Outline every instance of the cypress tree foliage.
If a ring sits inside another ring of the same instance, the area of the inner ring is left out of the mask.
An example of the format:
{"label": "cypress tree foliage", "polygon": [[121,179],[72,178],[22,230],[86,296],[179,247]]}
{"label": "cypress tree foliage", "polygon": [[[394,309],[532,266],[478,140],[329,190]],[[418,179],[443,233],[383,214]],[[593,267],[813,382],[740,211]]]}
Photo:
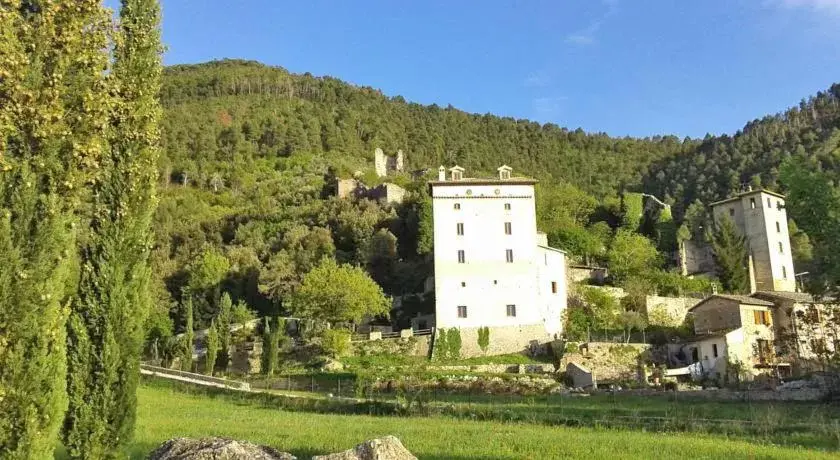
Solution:
{"label": "cypress tree foliage", "polygon": [[194,317],[192,297],[188,291],[184,296],[185,324],[185,331],[182,337],[181,358],[181,370],[192,371],[192,360],[194,340]]}
{"label": "cypress tree foliage", "polygon": [[208,332],[206,340],[205,370],[205,374],[212,376],[214,371],[220,344],[219,334],[215,320],[212,320]]}
{"label": "cypress tree foliage", "polygon": [[107,131],[109,146],[102,155],[99,171],[93,182],[90,214],[90,233],[81,248],[81,271],[77,298],[72,307],[68,330],[68,388],[70,403],[65,422],[65,444],[72,458],[114,458],[133,435],[136,409],[136,389],[139,377],[139,361],[144,335],[143,327],[150,304],[150,271],[147,263],[152,242],[150,226],[156,204],[155,188],[159,138],[158,122],[161,114],[158,99],[161,71],[159,24],[160,11],[157,0],[122,0],[120,23],[114,38],[114,58],[112,71],[109,75],[114,100],[110,107],[110,125]]}
{"label": "cypress tree foliage", "polygon": [[232,319],[233,306],[231,297],[228,293],[224,293],[221,298],[220,303],[220,310],[216,320],[219,336],[219,351],[216,366],[226,372],[230,358],[231,333],[230,330]]}
{"label": "cypress tree foliage", "polygon": [[738,233],[732,220],[728,218],[724,218],[717,224],[710,238],[714,254],[714,258],[718,268],[718,274],[722,287],[726,292],[735,293],[749,293],[750,286],[748,266],[748,250],[745,238]]}
{"label": "cypress tree foliage", "polygon": [[268,376],[272,376],[275,372],[278,364],[279,354],[279,349],[278,336],[276,331],[277,327],[276,321],[270,321],[269,317],[265,317],[264,321],[262,361],[261,366],[262,373]]}
{"label": "cypress tree foliage", "polygon": [[67,299],[77,266],[74,248],[79,227],[75,215],[81,207],[83,186],[97,166],[104,147],[103,129],[107,122],[108,99],[105,72],[108,67],[107,40],[110,18],[98,0],[79,0],[74,2],[9,0],[0,2],[0,457],[7,459],[39,459],[52,457],[66,407],[66,337]]}

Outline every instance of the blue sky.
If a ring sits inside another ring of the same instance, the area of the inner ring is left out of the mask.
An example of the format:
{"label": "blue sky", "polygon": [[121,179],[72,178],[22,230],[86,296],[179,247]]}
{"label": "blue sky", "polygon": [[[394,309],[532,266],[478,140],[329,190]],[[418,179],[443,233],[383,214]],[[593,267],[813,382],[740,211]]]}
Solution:
{"label": "blue sky", "polygon": [[250,59],[285,67],[291,71],[333,76],[353,83],[380,88],[384,93],[426,104],[451,105],[467,111],[517,117],[615,135],[643,136],[657,134],[700,137],[708,133],[733,133],[749,120],[780,111],[840,80],[840,0],[556,0],[550,1],[454,0],[395,1],[163,0],[163,35],[167,47],[166,64],[201,62],[224,57]]}

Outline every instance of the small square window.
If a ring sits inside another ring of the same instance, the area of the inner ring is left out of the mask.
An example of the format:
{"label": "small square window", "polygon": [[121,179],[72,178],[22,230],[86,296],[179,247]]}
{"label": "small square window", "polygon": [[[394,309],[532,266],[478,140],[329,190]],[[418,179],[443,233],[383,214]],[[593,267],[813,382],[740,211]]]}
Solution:
{"label": "small square window", "polygon": [[464,235],[464,224],[462,223],[457,223],[456,226],[456,231],[457,235],[461,236]]}
{"label": "small square window", "polygon": [[498,283],[498,280],[494,280],[493,283],[495,285],[499,284]]}
{"label": "small square window", "polygon": [[465,287],[466,286],[466,282],[461,281],[463,282],[461,282],[461,287]]}
{"label": "small square window", "polygon": [[552,281],[551,283],[551,287],[552,293],[556,294],[557,292],[557,283],[556,281]]}
{"label": "small square window", "polygon": [[460,210],[461,208],[460,203],[454,203],[453,208],[456,210]]}
{"label": "small square window", "polygon": [[511,222],[506,222],[504,223],[505,233],[507,235],[511,235],[512,233],[512,226]]}
{"label": "small square window", "polygon": [[457,251],[458,263],[465,263],[465,255],[464,250],[459,250]]}
{"label": "small square window", "polygon": [[507,305],[506,308],[506,313],[508,317],[516,317],[516,306],[514,305]]}
{"label": "small square window", "polygon": [[755,209],[756,207],[756,202],[755,198],[750,198],[750,205],[751,209]]}
{"label": "small square window", "polygon": [[505,203],[504,205],[504,209],[507,210],[511,210],[511,204],[509,203]]}
{"label": "small square window", "polygon": [[457,312],[458,318],[467,318],[467,306],[461,305],[462,306],[457,306]]}
{"label": "small square window", "polygon": [[777,233],[780,233],[781,231],[780,227],[780,223],[778,221],[775,223],[776,227]]}
{"label": "small square window", "polygon": [[768,197],[767,200],[767,204],[768,208],[772,208],[771,200],[772,199]]}
{"label": "small square window", "polygon": [[735,209],[733,208],[729,208],[729,213],[730,217],[734,217],[735,213]]}
{"label": "small square window", "polygon": [[512,263],[513,261],[513,250],[511,249],[506,249],[506,260],[508,263]]}

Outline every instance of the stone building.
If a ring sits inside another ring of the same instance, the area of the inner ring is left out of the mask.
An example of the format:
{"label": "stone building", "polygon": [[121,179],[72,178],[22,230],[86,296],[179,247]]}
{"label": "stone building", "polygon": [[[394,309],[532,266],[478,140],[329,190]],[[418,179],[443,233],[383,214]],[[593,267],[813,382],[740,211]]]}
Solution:
{"label": "stone building", "polygon": [[675,351],[681,355],[679,359],[695,377],[721,377],[731,370],[729,366],[737,364],[743,377],[749,379],[760,374],[777,374],[783,376],[819,369],[819,353],[832,353],[840,347],[840,328],[832,318],[837,312],[815,301],[812,296],[802,293],[775,291],[758,291],[749,296],[737,295],[712,295],[689,310],[694,315],[694,338],[683,343]]}
{"label": "stone building", "polygon": [[435,328],[460,328],[462,337],[462,355],[479,354],[476,342],[478,328],[490,327],[490,353],[505,353],[521,351],[536,343],[542,344],[562,334],[562,318],[566,305],[565,253],[546,244],[544,235],[539,235],[536,226],[534,179],[511,177],[511,168],[504,166],[498,168],[498,177],[491,179],[465,178],[464,169],[457,166],[450,169],[450,179],[446,179],[446,171],[441,165],[438,180],[430,182],[434,222]]}
{"label": "stone building", "polygon": [[748,190],[732,197],[712,204],[712,212],[716,223],[725,218],[731,219],[739,231],[745,236],[749,248],[751,276],[751,292],[760,291],[783,291],[792,292],[796,290],[795,276],[784,201],[784,195],[762,189],[758,190]]}

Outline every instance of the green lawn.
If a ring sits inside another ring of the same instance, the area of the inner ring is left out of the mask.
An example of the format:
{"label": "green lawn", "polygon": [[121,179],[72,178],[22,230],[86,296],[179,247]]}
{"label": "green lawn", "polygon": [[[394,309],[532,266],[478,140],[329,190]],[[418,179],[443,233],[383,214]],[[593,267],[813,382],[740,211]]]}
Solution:
{"label": "green lawn", "polygon": [[163,440],[177,436],[206,436],[213,435],[244,439],[292,452],[302,458],[321,453],[344,450],[363,440],[388,434],[397,435],[420,459],[470,459],[597,458],[614,459],[629,458],[710,458],[745,459],[766,458],[805,459],[836,458],[836,453],[831,454],[810,450],[775,446],[706,435],[690,434],[666,434],[586,428],[549,427],[537,424],[513,424],[497,422],[459,420],[442,417],[411,417],[407,418],[289,412],[260,406],[247,400],[235,400],[220,394],[213,396],[185,393],[173,387],[143,384],[138,390],[139,406],[135,442],[131,450],[132,458],[142,458]]}

